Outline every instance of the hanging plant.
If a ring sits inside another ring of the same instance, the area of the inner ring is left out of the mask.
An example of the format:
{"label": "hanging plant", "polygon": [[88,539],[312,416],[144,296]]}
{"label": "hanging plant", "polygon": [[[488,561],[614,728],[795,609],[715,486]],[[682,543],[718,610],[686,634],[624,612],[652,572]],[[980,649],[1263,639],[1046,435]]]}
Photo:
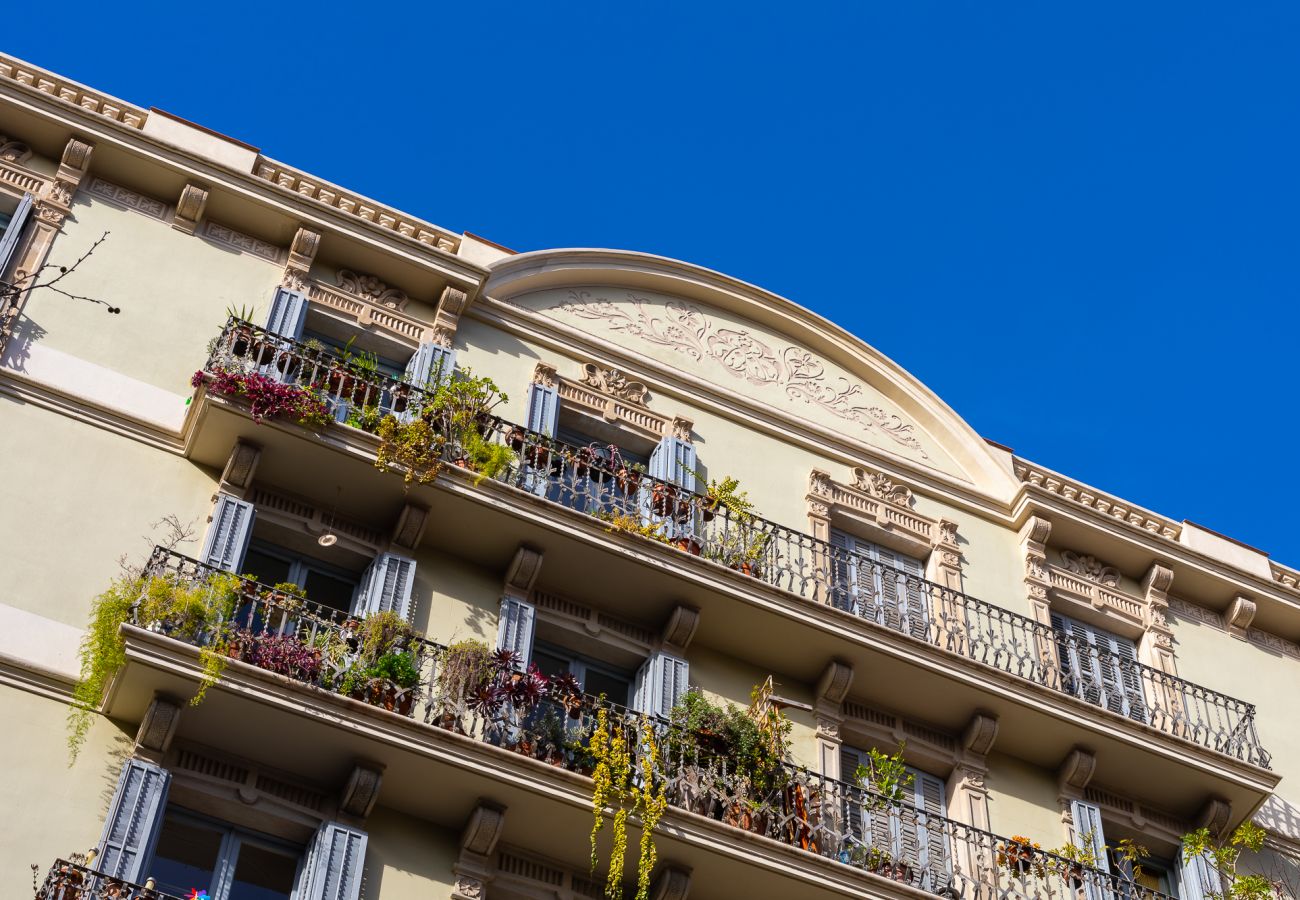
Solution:
{"label": "hanging plant", "polygon": [[444,435],[437,433],[431,424],[421,419],[405,422],[390,414],[380,421],[376,431],[380,442],[375,461],[375,467],[382,470],[392,469],[401,472],[407,489],[415,480],[422,484],[428,484],[434,482],[442,467],[442,454],[446,439]]}
{"label": "hanging plant", "polygon": [[[599,867],[598,836],[603,828],[606,808],[613,807],[612,843],[605,888],[606,900],[624,900],[623,876],[627,846],[627,823],[631,815],[637,815],[641,823],[636,900],[648,900],[651,876],[657,859],[654,832],[667,807],[666,783],[656,775],[661,769],[662,753],[650,722],[642,715],[636,727],[635,748],[638,752],[634,761],[623,723],[617,720],[611,724],[607,707],[602,706],[597,710],[596,723],[586,750],[594,762],[593,779],[593,826],[590,837],[592,873]],[[632,786],[632,775],[637,768],[640,776],[636,786]]]}
{"label": "hanging plant", "polygon": [[241,400],[248,403],[250,413],[255,423],[260,424],[268,419],[283,418],[292,420],[305,427],[322,428],[332,423],[329,407],[316,388],[283,383],[276,379],[258,372],[246,372],[216,367],[212,372],[196,371],[191,380],[192,387],[198,388],[206,383],[211,393]]}
{"label": "hanging plant", "polygon": [[642,827],[640,843],[636,900],[648,900],[651,876],[657,860],[657,849],[653,839],[654,831],[667,808],[666,781],[654,777],[662,762],[660,749],[655,737],[655,732],[643,715],[640,721],[641,742],[640,771],[641,776],[637,801]]}

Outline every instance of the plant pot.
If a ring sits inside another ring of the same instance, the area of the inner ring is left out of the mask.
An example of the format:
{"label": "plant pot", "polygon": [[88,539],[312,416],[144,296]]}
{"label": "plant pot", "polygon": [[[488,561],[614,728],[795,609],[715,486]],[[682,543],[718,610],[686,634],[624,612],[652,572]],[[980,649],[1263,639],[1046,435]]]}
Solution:
{"label": "plant pot", "polygon": [[329,372],[327,382],[330,393],[336,396],[341,397],[351,393],[354,386],[355,380],[352,376],[345,372],[334,370]]}
{"label": "plant pot", "polygon": [[523,451],[526,441],[526,435],[523,429],[515,425],[507,434],[505,438],[505,443],[516,453]]}
{"label": "plant pot", "polygon": [[276,369],[286,378],[292,377],[299,370],[302,361],[297,357],[286,353],[279,355],[275,362]]}
{"label": "plant pot", "polygon": [[677,489],[673,486],[662,483],[656,483],[652,491],[651,505],[655,514],[664,518],[674,511]]}
{"label": "plant pot", "polygon": [[715,517],[719,502],[717,498],[707,498],[702,502],[700,507],[703,521],[707,522],[712,521]]}
{"label": "plant pot", "polygon": [[583,447],[578,449],[573,459],[574,475],[579,478],[586,477],[590,470],[594,455],[593,451],[587,447]]}
{"label": "plant pot", "polygon": [[682,536],[674,539],[673,544],[679,549],[692,555],[699,556],[702,551],[702,546],[700,541],[696,538],[692,536]]}
{"label": "plant pot", "polygon": [[405,412],[409,403],[410,389],[407,385],[402,385],[393,392],[392,407],[394,412],[399,414]]}
{"label": "plant pot", "polygon": [[1065,872],[1065,878],[1071,889],[1076,890],[1083,886],[1083,880],[1084,873],[1082,864],[1073,862]]}
{"label": "plant pot", "polygon": [[250,354],[259,366],[264,366],[273,362],[275,358],[277,349],[275,343],[265,338],[253,340],[250,347]]}
{"label": "plant pot", "polygon": [[248,354],[253,338],[253,332],[251,326],[245,325],[238,325],[234,331],[231,344],[232,354],[237,357],[244,357]]}
{"label": "plant pot", "polygon": [[640,473],[622,466],[615,474],[615,487],[621,493],[628,496],[635,494],[639,487],[641,477]]}
{"label": "plant pot", "polygon": [[751,561],[741,561],[743,562],[729,564],[729,568],[749,576],[754,576],[756,572],[756,564]]}
{"label": "plant pot", "polygon": [[550,452],[547,448],[534,444],[526,446],[523,453],[526,463],[530,466],[537,469],[545,468],[550,460]]}

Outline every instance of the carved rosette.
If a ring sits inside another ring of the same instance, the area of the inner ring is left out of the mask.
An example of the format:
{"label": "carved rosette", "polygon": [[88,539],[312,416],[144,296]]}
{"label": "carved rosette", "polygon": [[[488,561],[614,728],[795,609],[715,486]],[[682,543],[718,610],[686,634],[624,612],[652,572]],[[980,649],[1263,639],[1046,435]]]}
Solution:
{"label": "carved rosette", "polygon": [[343,290],[372,304],[402,311],[409,301],[407,294],[399,289],[391,287],[374,275],[358,273],[345,269],[340,269],[336,276],[336,282]]}
{"label": "carved rosette", "polygon": [[853,468],[854,479],[853,484],[854,488],[886,502],[902,507],[911,507],[912,491],[905,486],[897,483],[884,473],[871,471],[862,467]]}
{"label": "carved rosette", "polygon": [[485,896],[483,882],[476,878],[461,875],[457,877],[452,894],[453,900],[481,900]]}

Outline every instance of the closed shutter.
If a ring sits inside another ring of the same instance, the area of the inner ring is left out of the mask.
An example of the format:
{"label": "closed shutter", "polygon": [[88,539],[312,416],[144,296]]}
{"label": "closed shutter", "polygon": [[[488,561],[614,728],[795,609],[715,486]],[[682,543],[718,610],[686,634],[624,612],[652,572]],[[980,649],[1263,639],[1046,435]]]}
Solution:
{"label": "closed shutter", "polygon": [[862,789],[856,778],[857,767],[862,763],[859,751],[846,745],[841,745],[840,754],[840,780],[850,786],[842,806],[846,832],[857,842],[862,842],[866,833],[864,811],[864,807],[861,801]]}
{"label": "closed shutter", "polygon": [[922,561],[890,549],[836,530],[831,530],[832,548],[840,548],[846,560],[843,566],[854,613],[923,640],[928,637],[930,620],[929,596],[922,583],[924,568]]}
{"label": "closed shutter", "polygon": [[415,561],[407,557],[392,553],[384,553],[375,558],[364,574],[361,582],[355,607],[356,614],[363,615],[380,612],[392,611],[402,618],[410,620],[413,612],[411,597],[416,567]]}
{"label": "closed shutter", "polygon": [[831,604],[837,608],[851,612],[855,611],[855,600],[857,593],[853,578],[854,573],[850,552],[851,538],[843,532],[836,529],[830,529],[830,559],[829,564],[831,580],[830,594]]}
{"label": "closed shutter", "polygon": [[520,668],[525,669],[530,665],[535,625],[536,610],[533,605],[514,597],[503,597],[501,603],[497,645],[498,649],[509,649],[516,654]]}
{"label": "closed shutter", "polygon": [[899,810],[896,804],[870,791],[869,781],[859,785],[854,776],[859,765],[869,769],[869,755],[860,749],[841,745],[841,779],[856,787],[847,806],[848,831],[863,849],[873,848],[877,853],[869,855],[861,853],[857,856],[865,864],[885,861],[881,854],[887,854],[890,860],[904,861],[902,855],[904,851]]}
{"label": "closed shutter", "polygon": [[201,561],[210,566],[224,570],[238,573],[242,567],[255,519],[255,508],[253,504],[219,492],[201,554]]}
{"label": "closed shutter", "polygon": [[451,376],[455,368],[455,350],[430,343],[422,343],[408,362],[402,379],[410,384],[423,389],[432,389]]}
{"label": "closed shutter", "polygon": [[0,279],[3,279],[11,263],[16,255],[20,239],[25,225],[31,214],[33,199],[31,193],[25,193],[4,231],[0,238]]}
{"label": "closed shutter", "polygon": [[633,694],[633,707],[639,712],[666,719],[689,687],[689,663],[685,660],[667,653],[660,652],[651,655],[636,673]]}
{"label": "closed shutter", "polygon": [[559,406],[558,389],[534,383],[530,385],[528,397],[528,415],[527,426],[529,430],[551,437],[555,437],[558,426]]}
{"label": "closed shutter", "polygon": [[297,896],[303,900],[359,900],[367,841],[366,832],[333,821],[321,824],[314,837],[304,867]]}
{"label": "closed shutter", "polygon": [[308,303],[306,296],[302,293],[278,287],[272,301],[266,324],[266,331],[295,340],[301,337],[305,321]]}
{"label": "closed shutter", "polygon": [[145,761],[130,758],[122,770],[99,844],[95,868],[109,875],[133,883],[142,883],[146,863],[150,861],[162,822],[171,776],[167,770]]}
{"label": "closed shutter", "polygon": [[1188,854],[1185,847],[1179,850],[1177,863],[1178,877],[1178,900],[1211,900],[1215,896],[1222,896],[1222,887],[1219,874],[1208,854]]}
{"label": "closed shutter", "polygon": [[1065,690],[1092,703],[1141,721],[1146,721],[1146,711],[1135,643],[1125,638],[1054,612],[1051,617],[1053,627],[1057,632]]}
{"label": "closed shutter", "polygon": [[[1093,867],[1108,875],[1110,871],[1100,810],[1097,806],[1076,800],[1071,802],[1071,813],[1073,821],[1073,831],[1071,837],[1073,845],[1083,851],[1091,854],[1095,860]],[[1085,900],[1112,900],[1113,893],[1109,890],[1110,879],[1085,878]]]}

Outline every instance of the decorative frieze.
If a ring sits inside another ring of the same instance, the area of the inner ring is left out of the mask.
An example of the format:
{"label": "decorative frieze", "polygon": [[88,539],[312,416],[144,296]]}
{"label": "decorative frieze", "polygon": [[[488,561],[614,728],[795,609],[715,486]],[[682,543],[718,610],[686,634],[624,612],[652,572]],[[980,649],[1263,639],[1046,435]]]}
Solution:
{"label": "decorative frieze", "polygon": [[644,383],[630,380],[616,369],[603,367],[589,363],[584,365],[579,379],[581,383],[613,398],[638,406],[646,406],[648,390]]}
{"label": "decorative frieze", "polygon": [[582,364],[576,379],[560,377],[554,365],[539,362],[534,369],[533,382],[557,390],[562,404],[574,409],[629,428],[655,440],[668,435],[690,441],[694,422],[681,416],[670,416],[650,410],[647,405],[650,394],[642,382],[628,380],[624,374],[592,363]]}
{"label": "decorative frieze", "polygon": [[311,302],[333,309],[350,317],[361,327],[374,327],[413,344],[424,342],[431,338],[431,330],[428,325],[395,309],[376,305],[363,298],[317,280],[312,280],[305,287]]}
{"label": "decorative frieze", "polygon": [[1022,482],[1063,497],[1072,502],[1112,517],[1131,526],[1171,540],[1177,540],[1181,532],[1181,526],[1154,513],[1127,503],[1119,498],[1099,492],[1051,471],[1028,465],[1018,460],[1015,466],[1015,474]]}
{"label": "decorative frieze", "polygon": [[384,766],[377,763],[358,763],[353,769],[340,797],[340,811],[356,818],[363,820],[369,816],[377,801],[382,784]]}
{"label": "decorative frieze", "polygon": [[165,222],[170,216],[170,206],[161,201],[148,197],[99,177],[95,177],[90,182],[88,188],[90,193],[122,208]]}
{"label": "decorative frieze", "polygon": [[1140,626],[1144,621],[1144,604],[1136,598],[1127,595],[1118,590],[1121,575],[1118,569],[1100,562],[1094,557],[1067,550],[1060,552],[1062,565],[1048,564],[1046,568],[1051,591],[1061,599],[1078,603],[1100,610],[1116,614],[1131,624]]}
{"label": "decorative frieze", "polygon": [[81,86],[61,78],[45,70],[33,67],[7,56],[0,56],[0,77],[28,86],[49,95],[132,128],[141,129],[148,116],[147,111],[110,96],[91,91]]}
{"label": "decorative frieze", "polygon": [[340,269],[336,274],[336,282],[341,289],[372,304],[402,311],[409,301],[408,295],[402,290],[391,287],[374,275],[354,272],[347,269]]}
{"label": "decorative frieze", "polygon": [[21,166],[32,156],[32,150],[28,145],[20,141],[11,139],[4,135],[0,135],[0,161]]}
{"label": "decorative frieze", "polygon": [[[1246,627],[1245,632],[1245,639],[1249,642],[1269,651],[1300,660],[1300,645],[1282,637],[1255,627]],[[1169,609],[1176,614],[1202,623],[1211,627],[1227,632],[1229,627],[1225,617],[1213,611],[1188,602],[1178,597],[1169,597]]]}
{"label": "decorative frieze", "polygon": [[256,256],[278,265],[285,264],[286,254],[283,249],[271,243],[235,230],[227,226],[209,220],[203,226],[201,233],[203,237],[246,254]]}

